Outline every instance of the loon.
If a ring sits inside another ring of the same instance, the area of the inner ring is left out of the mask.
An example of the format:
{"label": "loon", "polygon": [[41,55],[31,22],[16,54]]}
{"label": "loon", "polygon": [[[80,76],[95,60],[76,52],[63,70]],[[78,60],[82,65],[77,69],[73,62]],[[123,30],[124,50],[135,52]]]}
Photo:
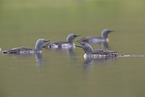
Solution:
{"label": "loon", "polygon": [[82,42],[93,43],[95,44],[96,43],[109,42],[108,34],[111,32],[115,32],[113,30],[105,29],[102,31],[102,36],[101,37],[95,36],[90,36],[83,38],[78,41]]}
{"label": "loon", "polygon": [[112,58],[115,57],[119,56],[119,54],[114,51],[103,49],[99,49],[93,50],[93,49],[89,44],[84,42],[79,42],[78,40],[78,44],[79,43],[83,46],[78,46],[76,47],[80,47],[85,51],[84,58],[87,59],[89,58],[92,59],[107,58],[111,58],[112,56]]}
{"label": "loon", "polygon": [[4,55],[5,54],[30,54],[37,53],[41,53],[42,45],[45,43],[50,41],[51,40],[39,39],[36,41],[35,48],[36,49],[34,49],[27,47],[21,47],[13,48],[9,50],[2,51]]}
{"label": "loon", "polygon": [[79,34],[69,34],[67,37],[66,41],[56,41],[43,45],[42,48],[68,48],[75,47],[75,43],[74,45],[73,40],[77,37],[81,35]]}

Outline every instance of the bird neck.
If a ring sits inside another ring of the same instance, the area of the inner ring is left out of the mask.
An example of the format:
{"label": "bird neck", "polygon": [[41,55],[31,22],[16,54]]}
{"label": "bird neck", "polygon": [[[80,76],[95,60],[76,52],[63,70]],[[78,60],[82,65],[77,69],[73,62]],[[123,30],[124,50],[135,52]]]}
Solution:
{"label": "bird neck", "polygon": [[102,33],[102,38],[107,39],[108,37],[108,33],[104,31]]}
{"label": "bird neck", "polygon": [[66,40],[67,42],[72,43],[73,43],[73,39],[74,41],[75,37],[69,35]]}
{"label": "bird neck", "polygon": [[41,43],[37,41],[35,45],[35,50],[40,51],[42,48],[42,43]]}
{"label": "bird neck", "polygon": [[88,46],[83,48],[86,54],[89,54],[93,52],[93,48],[89,45]]}

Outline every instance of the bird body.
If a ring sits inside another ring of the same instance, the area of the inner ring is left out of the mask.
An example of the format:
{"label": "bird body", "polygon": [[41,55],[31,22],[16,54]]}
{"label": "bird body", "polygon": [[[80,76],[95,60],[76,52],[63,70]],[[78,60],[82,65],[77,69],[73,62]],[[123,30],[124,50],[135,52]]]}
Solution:
{"label": "bird body", "polygon": [[83,42],[92,43],[96,44],[95,43],[109,42],[108,34],[111,32],[113,32],[113,30],[104,29],[102,32],[102,33],[101,37],[97,36],[90,36],[83,38],[77,41]]}
{"label": "bird body", "polygon": [[11,48],[13,49],[3,51],[3,54],[28,54],[37,53],[41,53],[42,45],[46,42],[50,41],[51,40],[39,39],[38,39],[35,45],[35,49],[27,47],[21,47]]}
{"label": "bird body", "polygon": [[68,48],[75,47],[75,43],[74,45],[73,40],[77,37],[81,35],[79,34],[69,34],[67,37],[66,41],[56,41],[43,45],[43,48]]}
{"label": "bird body", "polygon": [[95,59],[96,58],[102,58],[113,57],[117,57],[119,54],[114,51],[103,49],[99,49],[93,50],[93,49],[89,44],[84,42],[80,42],[78,41],[82,46],[81,47],[85,52],[84,56],[85,60],[87,58]]}

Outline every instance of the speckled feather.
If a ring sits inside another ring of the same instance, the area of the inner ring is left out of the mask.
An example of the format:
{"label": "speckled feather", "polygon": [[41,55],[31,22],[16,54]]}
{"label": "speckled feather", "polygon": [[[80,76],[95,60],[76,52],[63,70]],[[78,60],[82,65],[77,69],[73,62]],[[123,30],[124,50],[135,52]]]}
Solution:
{"label": "speckled feather", "polygon": [[7,52],[12,53],[20,53],[20,51],[33,51],[34,49],[27,47],[19,47],[15,48],[11,48],[13,49],[3,51],[3,53]]}

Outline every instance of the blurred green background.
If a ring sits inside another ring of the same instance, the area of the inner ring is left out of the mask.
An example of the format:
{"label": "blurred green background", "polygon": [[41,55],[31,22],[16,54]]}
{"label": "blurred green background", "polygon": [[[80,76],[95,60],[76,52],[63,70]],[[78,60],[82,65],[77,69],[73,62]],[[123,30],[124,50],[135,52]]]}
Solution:
{"label": "blurred green background", "polygon": [[[145,47],[144,43],[145,39],[145,0],[0,0],[0,48],[4,49],[10,49],[14,47],[23,46],[30,47],[34,48],[35,43],[38,38],[50,39],[51,41],[62,40],[66,40],[67,35],[71,33],[82,34],[76,40],[83,37],[95,35],[100,36],[103,29],[112,29],[116,31],[109,35],[110,40],[109,45],[110,49],[118,52],[123,55],[124,54],[145,54]],[[80,49],[76,48],[75,53],[74,59],[68,58],[65,52],[54,52],[47,50],[43,50],[42,54],[45,60],[46,60],[44,68],[39,68],[36,65],[36,61],[34,55],[25,57],[19,56],[8,56],[0,55],[0,97],[98,97],[144,97],[145,83],[144,85],[145,80],[144,76],[145,72],[145,62],[144,58],[119,58],[115,61],[103,62],[104,63],[95,62],[91,65],[89,65],[87,70],[84,70],[82,65],[84,61],[83,56],[84,52]],[[97,48],[101,48],[101,46],[92,45],[94,49]],[[44,69],[40,73],[38,69]]]}
{"label": "blurred green background", "polygon": [[[142,37],[144,33],[145,18],[144,5],[145,0],[127,0],[129,1],[123,0],[40,0],[1,0],[0,3],[0,44],[3,49],[14,47],[21,44],[28,46],[32,46],[38,38],[44,38],[49,39],[53,41],[66,39],[66,36],[70,33],[80,33],[83,37],[91,35],[101,35],[101,31],[106,28],[115,30],[115,32],[110,35],[112,41],[124,40],[125,42],[130,41],[136,38],[142,41]],[[122,46],[125,46],[129,44],[123,45],[122,42]]]}

